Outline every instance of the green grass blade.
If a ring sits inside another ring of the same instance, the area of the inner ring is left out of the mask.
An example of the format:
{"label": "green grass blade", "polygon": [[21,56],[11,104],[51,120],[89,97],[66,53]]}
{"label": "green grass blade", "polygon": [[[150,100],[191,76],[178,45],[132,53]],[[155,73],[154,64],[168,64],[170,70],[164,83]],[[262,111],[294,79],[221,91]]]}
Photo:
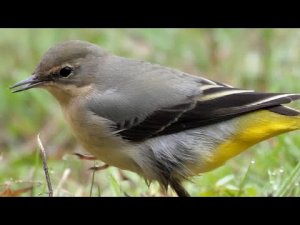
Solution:
{"label": "green grass blade", "polygon": [[250,170],[250,168],[254,163],[255,165],[255,161],[254,160],[250,160],[252,161],[250,162],[246,171],[243,178],[242,179],[239,186],[239,190],[237,194],[238,198],[239,197],[242,195],[243,191],[243,189],[245,185],[248,175],[248,174]]}
{"label": "green grass blade", "polygon": [[[92,197],[94,183],[95,181],[95,174],[96,170],[93,170],[92,175],[91,185],[90,190],[90,197]],[[96,162],[94,162],[94,166],[96,166]]]}
{"label": "green grass blade", "polygon": [[287,177],[282,184],[275,195],[276,196],[281,197],[285,196],[290,192],[294,185],[298,178],[299,180],[300,176],[300,161],[295,168],[293,170],[290,175],[290,176]]}
{"label": "green grass blade", "polygon": [[[36,181],[35,180],[37,176],[38,172],[41,162],[40,155],[39,156],[39,151],[37,150],[36,149],[35,154],[34,170],[32,178],[32,181]],[[31,193],[31,197],[34,197],[36,193],[35,186],[36,185],[33,185]]]}
{"label": "green grass blade", "polygon": [[121,188],[119,183],[117,181],[113,176],[111,173],[110,178],[110,182],[113,188],[115,195],[116,196],[121,196],[122,194]]}

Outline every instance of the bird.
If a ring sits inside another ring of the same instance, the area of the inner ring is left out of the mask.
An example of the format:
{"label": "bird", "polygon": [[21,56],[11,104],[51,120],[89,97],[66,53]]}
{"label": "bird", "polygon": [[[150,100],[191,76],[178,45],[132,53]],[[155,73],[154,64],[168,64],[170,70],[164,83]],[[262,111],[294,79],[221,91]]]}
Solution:
{"label": "bird", "polygon": [[96,44],[80,40],[68,40],[56,44],[46,51],[30,77],[11,86],[12,92],[19,92],[33,88],[42,88],[50,92],[59,103],[65,118],[78,142],[91,154],[108,165],[134,172],[143,177],[147,182],[157,181],[164,190],[173,189],[179,197],[187,197],[191,195],[184,189],[183,181],[212,170],[221,166],[228,160],[238,155],[257,143],[282,133],[300,129],[300,111],[284,105],[300,98],[300,94],[292,93],[267,93],[244,89],[236,88],[224,83],[208,79],[203,76],[190,74],[179,70],[140,60],[122,57],[113,54]]}

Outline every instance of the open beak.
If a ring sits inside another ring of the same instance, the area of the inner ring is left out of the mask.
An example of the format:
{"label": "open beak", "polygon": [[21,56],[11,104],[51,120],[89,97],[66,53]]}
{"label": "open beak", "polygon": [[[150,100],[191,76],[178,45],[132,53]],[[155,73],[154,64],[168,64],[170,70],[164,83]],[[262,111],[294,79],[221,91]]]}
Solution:
{"label": "open beak", "polygon": [[[34,73],[33,75],[26,79],[17,83],[10,87],[10,89],[15,89],[11,91],[14,93],[26,90],[39,86],[47,81],[48,80],[42,80],[38,78]],[[17,88],[18,87],[20,88]]]}

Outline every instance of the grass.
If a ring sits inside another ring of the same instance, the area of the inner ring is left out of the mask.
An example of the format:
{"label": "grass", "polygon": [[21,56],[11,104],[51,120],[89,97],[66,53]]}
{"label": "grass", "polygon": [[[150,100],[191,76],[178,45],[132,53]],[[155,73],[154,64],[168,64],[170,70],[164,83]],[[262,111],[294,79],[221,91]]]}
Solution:
{"label": "grass", "polygon": [[[0,66],[0,193],[12,193],[18,196],[47,196],[47,187],[36,141],[37,134],[41,132],[41,138],[48,154],[48,165],[54,191],[57,196],[160,196],[164,194],[155,182],[148,187],[144,180],[135,174],[111,167],[95,173],[87,168],[94,166],[94,161],[79,160],[73,152],[84,152],[73,137],[68,129],[58,105],[49,93],[41,90],[33,90],[19,94],[11,94],[7,87],[31,74],[43,53],[55,43],[69,39],[81,39],[96,43],[116,54],[128,57],[141,59],[167,66],[174,67],[186,72],[203,75],[208,78],[218,80],[239,87],[272,92],[300,92],[299,80],[300,76],[300,51],[300,29],[0,29],[0,47],[2,56]],[[300,196],[299,175],[300,143],[299,132],[291,132],[258,144],[242,154],[229,161],[222,167],[192,179],[192,182],[186,182],[185,186],[193,196]],[[176,196],[170,190],[168,196]]]}

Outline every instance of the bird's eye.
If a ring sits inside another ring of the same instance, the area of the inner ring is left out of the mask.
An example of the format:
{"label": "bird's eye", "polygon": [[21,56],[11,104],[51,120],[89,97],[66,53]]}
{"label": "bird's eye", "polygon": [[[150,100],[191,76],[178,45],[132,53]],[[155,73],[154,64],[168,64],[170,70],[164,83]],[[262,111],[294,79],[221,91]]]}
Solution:
{"label": "bird's eye", "polygon": [[60,76],[63,77],[67,77],[72,73],[73,69],[71,67],[65,66],[67,67],[62,68],[59,73]]}

